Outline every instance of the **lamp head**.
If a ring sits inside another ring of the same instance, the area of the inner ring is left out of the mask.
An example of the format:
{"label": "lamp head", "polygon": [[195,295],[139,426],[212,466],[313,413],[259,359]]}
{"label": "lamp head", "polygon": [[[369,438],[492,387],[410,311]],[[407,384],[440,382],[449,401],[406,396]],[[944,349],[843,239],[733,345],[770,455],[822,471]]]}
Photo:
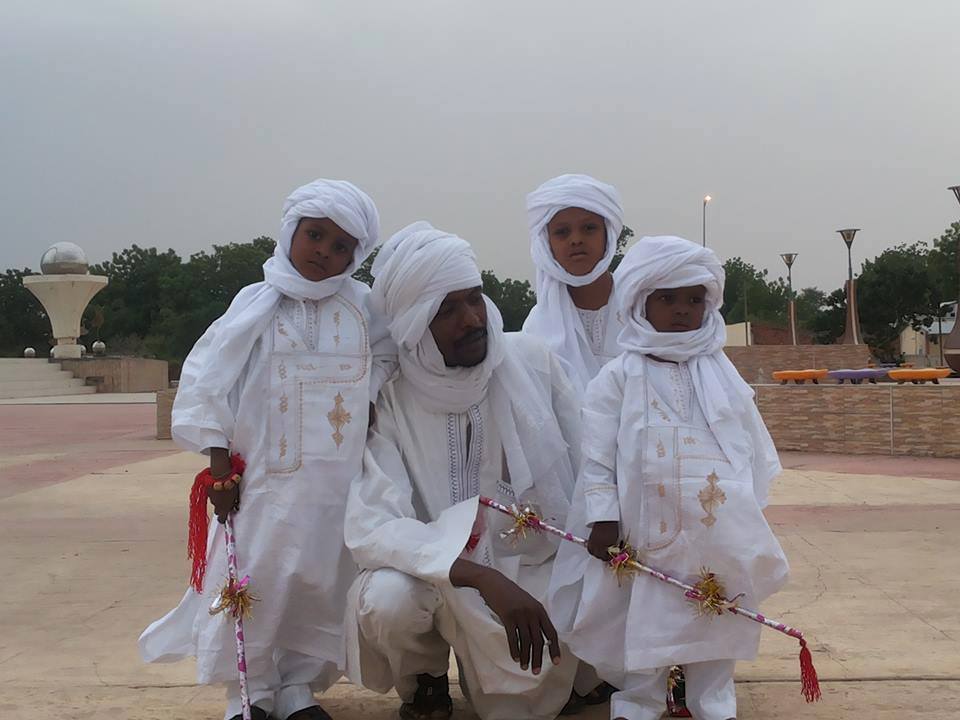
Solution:
{"label": "lamp head", "polygon": [[780,255],[783,260],[788,268],[791,268],[794,263],[798,253],[783,253]]}
{"label": "lamp head", "polygon": [[837,231],[841,235],[843,240],[846,244],[849,250],[851,246],[853,241],[856,234],[859,230],[859,228],[848,228],[844,229],[841,229]]}

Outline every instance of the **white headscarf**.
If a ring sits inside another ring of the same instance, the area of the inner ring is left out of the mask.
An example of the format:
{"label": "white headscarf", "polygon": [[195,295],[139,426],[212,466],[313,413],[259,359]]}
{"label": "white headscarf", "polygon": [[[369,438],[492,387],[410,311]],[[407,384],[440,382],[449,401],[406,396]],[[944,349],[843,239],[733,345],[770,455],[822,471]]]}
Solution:
{"label": "white headscarf", "polygon": [[[753,392],[723,352],[726,338],[725,323],[721,313],[725,275],[722,265],[713,251],[678,237],[642,237],[626,254],[617,271],[615,300],[625,326],[619,337],[620,345],[631,354],[624,365],[629,373],[643,372],[644,356],[652,355],[667,361],[687,362],[696,394],[709,426],[736,471],[752,463],[756,494],[761,503],[765,505],[769,481],[781,471],[776,449],[753,401]],[[703,285],[706,289],[704,318],[701,328],[687,332],[657,332],[645,316],[646,300],[654,290],[694,286]]]}
{"label": "white headscarf", "polygon": [[[592,283],[608,270],[616,249],[617,241],[623,228],[623,212],[619,193],[614,187],[583,174],[566,174],[549,180],[527,196],[527,212],[532,258],[537,270],[536,281],[537,303],[524,323],[523,330],[541,337],[563,363],[571,380],[583,389],[601,368],[593,352],[567,286],[581,287]],[[582,208],[604,217],[607,240],[605,254],[587,275],[577,276],[566,272],[552,254],[546,226],[558,212],[571,207]]]}
{"label": "white headscarf", "polygon": [[497,307],[484,295],[488,320],[487,357],[475,367],[447,367],[429,328],[445,296],[451,292],[481,286],[482,281],[473,250],[465,240],[435,228],[425,221],[419,221],[400,230],[385,243],[374,262],[372,270],[375,280],[372,288],[371,305],[387,318],[391,335],[398,347],[401,372],[418,390],[426,407],[437,412],[463,412],[486,397],[489,379],[503,358],[503,322]]}
{"label": "white headscarf", "polygon": [[[186,403],[186,395],[221,397],[230,392],[247,362],[254,344],[265,331],[275,314],[277,306],[284,295],[301,300],[319,300],[335,294],[353,271],[372,251],[379,239],[379,215],[371,198],[353,184],[345,181],[318,179],[295,190],[284,202],[280,231],[274,254],[264,265],[264,281],[242,288],[224,315],[213,323],[186,359],[181,374],[181,388],[186,389],[182,403]],[[292,265],[289,255],[293,235],[300,220],[305,217],[330,219],[358,241],[352,261],[342,274],[318,282],[307,280]]]}
{"label": "white headscarf", "polygon": [[[433,412],[460,413],[489,397],[497,431],[504,449],[512,485],[518,497],[535,484],[557,476],[549,471],[567,448],[552,408],[544,404],[539,396],[529,390],[529,377],[520,357],[507,351],[502,316],[494,303],[484,296],[487,312],[487,357],[475,367],[446,367],[429,326],[447,293],[481,286],[482,280],[472,248],[465,240],[420,221],[399,231],[384,244],[373,265],[372,307],[386,316],[392,337],[397,345],[401,376],[412,384],[425,406]],[[555,517],[565,517],[568,492],[559,487],[545,489]]]}

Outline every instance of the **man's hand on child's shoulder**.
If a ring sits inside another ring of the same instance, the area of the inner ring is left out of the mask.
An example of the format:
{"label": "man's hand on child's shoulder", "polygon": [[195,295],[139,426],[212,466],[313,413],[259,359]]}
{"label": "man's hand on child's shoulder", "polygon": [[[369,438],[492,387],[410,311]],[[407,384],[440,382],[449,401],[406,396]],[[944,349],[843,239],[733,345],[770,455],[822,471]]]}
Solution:
{"label": "man's hand on child's shoulder", "polygon": [[591,555],[608,562],[611,558],[608,548],[618,545],[620,529],[618,521],[602,521],[594,523],[587,544],[587,548]]}

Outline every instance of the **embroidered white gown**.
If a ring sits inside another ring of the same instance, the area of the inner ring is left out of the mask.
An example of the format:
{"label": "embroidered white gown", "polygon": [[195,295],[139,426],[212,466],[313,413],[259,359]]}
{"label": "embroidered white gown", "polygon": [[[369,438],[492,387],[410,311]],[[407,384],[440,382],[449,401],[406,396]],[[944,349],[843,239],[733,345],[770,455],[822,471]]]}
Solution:
{"label": "embroidered white gown", "polygon": [[[589,388],[584,413],[584,464],[574,496],[568,529],[585,537],[589,535],[588,522],[618,520],[622,531],[648,564],[693,585],[703,567],[709,568],[724,583],[729,597],[743,592],[742,605],[755,608],[785,583],[788,571],[787,561],[761,511],[765,499],[757,496],[750,466],[737,477],[707,424],[695,394],[686,363],[662,363],[628,353],[607,365]],[[693,607],[678,590],[647,576],[637,576],[621,586],[605,565],[574,545],[561,548],[554,570],[549,610],[563,638],[577,655],[596,667],[602,679],[624,688],[625,675],[678,664],[724,659],[752,659],[757,653],[761,626],[731,615],[696,618]]]}
{"label": "embroidered white gown", "polygon": [[[567,701],[577,661],[567,652],[560,667],[545,660],[540,677],[523,670],[510,657],[502,624],[473,588],[454,588],[449,580],[450,567],[463,551],[472,531],[479,533],[479,544],[463,558],[495,568],[542,602],[545,597],[557,543],[547,536],[531,536],[517,545],[501,539],[498,532],[511,526],[510,518],[477,506],[476,496],[483,494],[509,504],[514,502],[542,504],[536,485],[520,499],[515,497],[488,399],[462,413],[429,412],[418,399],[417,390],[400,375],[385,385],[379,401],[377,427],[370,433],[362,480],[352,489],[347,513],[346,540],[362,569],[390,568],[423,582],[410,590],[427,585],[439,591],[439,606],[433,620],[445,643],[404,637],[405,649],[379,646],[351,621],[361,611],[363,587],[370,572],[364,573],[351,590],[347,624],[349,677],[355,682],[383,693],[401,682],[412,673],[427,671],[411,664],[410,656],[439,655],[437,673],[445,671],[451,645],[462,664],[474,709],[485,720],[524,718],[552,720]],[[555,411],[570,452],[556,459],[553,471],[570,478],[563,485],[572,485],[579,441],[579,399],[554,357],[539,342],[520,334],[507,334],[508,352],[524,354],[529,373],[529,393],[540,393]],[[415,625],[416,617],[403,620]]]}
{"label": "embroidered white gown", "polygon": [[[390,356],[379,356],[370,350],[386,336],[385,328],[372,328],[365,307],[367,287],[349,279],[337,294],[319,301],[282,298],[273,322],[257,343],[233,392],[210,408],[181,386],[173,420],[178,436],[196,451],[229,443],[248,463],[242,482],[240,510],[234,517],[240,575],[250,575],[253,593],[260,599],[244,626],[249,677],[273,675],[274,651],[289,650],[316,659],[318,667],[331,663],[343,668],[343,607],[357,569],[343,543],[343,520],[349,487],[360,471],[367,430],[369,399],[395,366]],[[211,617],[207,612],[226,576],[223,527],[213,519],[208,539],[208,566],[202,595],[189,588],[178,606],[143,632],[139,644],[145,661],[172,661],[196,655],[199,683],[236,681],[233,623],[222,615]],[[215,418],[236,418],[233,436]]]}

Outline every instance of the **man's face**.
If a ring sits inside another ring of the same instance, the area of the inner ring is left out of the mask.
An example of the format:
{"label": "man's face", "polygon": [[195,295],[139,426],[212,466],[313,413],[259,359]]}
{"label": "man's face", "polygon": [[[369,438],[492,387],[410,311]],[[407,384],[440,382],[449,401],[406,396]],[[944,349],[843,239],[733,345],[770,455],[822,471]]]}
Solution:
{"label": "man's face", "polygon": [[481,286],[452,292],[446,295],[429,327],[447,367],[472,367],[478,365],[485,359],[487,352],[487,314]]}
{"label": "man's face", "polygon": [[292,238],[289,256],[294,267],[305,279],[316,282],[341,274],[346,270],[353,258],[358,241],[328,218],[305,218],[300,220]]}
{"label": "man's face", "polygon": [[565,271],[575,276],[581,276],[590,273],[605,254],[607,237],[604,219],[600,215],[581,208],[571,207],[558,212],[547,224],[548,239],[553,256]]}
{"label": "man's face", "polygon": [[645,309],[646,318],[657,332],[687,332],[699,329],[702,325],[705,309],[706,288],[701,285],[668,289],[657,289],[647,297]]}

